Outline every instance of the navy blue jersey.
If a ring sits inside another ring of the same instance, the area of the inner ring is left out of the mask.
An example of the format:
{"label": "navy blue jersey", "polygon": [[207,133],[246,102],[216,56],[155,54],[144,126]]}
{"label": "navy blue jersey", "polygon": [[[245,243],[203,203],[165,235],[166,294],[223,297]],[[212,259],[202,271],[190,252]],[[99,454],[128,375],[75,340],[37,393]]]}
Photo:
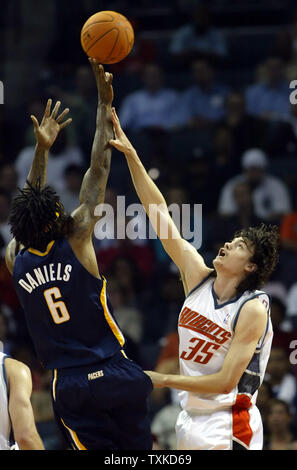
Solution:
{"label": "navy blue jersey", "polygon": [[51,241],[44,254],[34,249],[22,250],[16,257],[13,274],[14,285],[19,299],[25,313],[28,329],[38,356],[46,369],[55,369],[87,365],[102,361],[114,356],[117,352],[121,350],[124,343],[124,338],[113,316],[111,306],[106,293],[106,280],[98,279],[87,271],[76,257],[69,243],[66,239]]}

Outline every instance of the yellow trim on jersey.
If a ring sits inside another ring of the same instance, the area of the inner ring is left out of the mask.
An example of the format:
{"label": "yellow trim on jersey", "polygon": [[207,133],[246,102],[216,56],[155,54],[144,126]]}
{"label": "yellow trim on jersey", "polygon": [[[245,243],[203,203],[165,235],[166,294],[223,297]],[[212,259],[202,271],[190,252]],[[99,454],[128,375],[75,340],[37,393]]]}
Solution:
{"label": "yellow trim on jersey", "polygon": [[101,303],[103,307],[105,317],[112,331],[118,340],[121,346],[123,346],[125,342],[124,338],[120,330],[111,315],[108,309],[106,298],[106,279],[103,280],[103,285],[100,296]]}
{"label": "yellow trim on jersey", "polygon": [[35,254],[39,256],[46,256],[48,254],[52,247],[55,241],[54,240],[49,243],[45,252],[41,252],[32,248],[30,248],[27,250],[31,253]]}
{"label": "yellow trim on jersey", "polygon": [[121,350],[121,352],[126,359],[128,359],[128,358],[125,352],[123,351],[125,350]]}
{"label": "yellow trim on jersey", "polygon": [[56,400],[56,390],[57,374],[57,369],[54,369],[54,375],[52,388],[53,390],[53,398],[55,402]]}
{"label": "yellow trim on jersey", "polygon": [[72,439],[74,442],[76,446],[79,450],[87,450],[85,446],[80,442],[76,433],[67,426],[64,422],[62,418],[61,419],[62,423],[67,430],[68,430],[70,434]]}

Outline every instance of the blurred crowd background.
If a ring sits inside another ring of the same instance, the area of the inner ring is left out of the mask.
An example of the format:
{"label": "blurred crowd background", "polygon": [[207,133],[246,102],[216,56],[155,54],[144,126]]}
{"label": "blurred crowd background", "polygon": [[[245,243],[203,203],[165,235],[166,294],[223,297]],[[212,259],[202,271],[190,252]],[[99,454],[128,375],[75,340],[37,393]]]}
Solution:
{"label": "blurred crowd background", "polygon": [[[48,183],[55,187],[69,213],[77,206],[81,181],[89,162],[94,131],[97,102],[95,81],[86,56],[80,47],[80,29],[90,15],[101,10],[116,10],[127,16],[135,27],[135,45],[130,55],[122,63],[104,67],[114,74],[115,105],[123,127],[147,169],[164,195],[168,204],[202,204],[202,244],[200,251],[210,267],[221,244],[231,239],[235,229],[264,222],[279,225],[281,242],[279,263],[276,271],[264,289],[271,295],[271,313],[274,330],[273,347],[264,382],[259,392],[258,403],[264,422],[265,449],[297,449],[297,331],[297,105],[290,103],[290,83],[297,78],[297,9],[295,0],[210,0],[206,2],[190,0],[133,1],[65,0],[1,0],[2,14],[0,18],[0,79],[4,84],[4,104],[0,107],[0,338],[7,353],[29,365],[32,372],[34,387],[32,399],[38,429],[47,449],[65,449],[65,444],[55,425],[50,400],[50,376],[37,361],[20,306],[4,261],[5,248],[11,237],[7,222],[11,202],[18,186],[22,186],[29,170],[34,150],[34,136],[29,114],[42,118],[47,98],[58,100],[71,109],[72,125],[60,135],[51,152],[48,170]],[[185,296],[179,274],[157,240],[141,239],[98,239],[94,237],[100,271],[107,277],[110,296],[116,318],[126,336],[126,353],[145,368],[171,373],[178,373],[178,351],[177,320]],[[152,393],[150,408],[155,448],[175,449],[174,425],[179,409],[176,391],[157,390]],[[114,151],[106,201],[117,210],[117,196],[126,196],[126,205],[138,202],[123,155]],[[119,221],[125,226],[129,221],[129,216]]]}

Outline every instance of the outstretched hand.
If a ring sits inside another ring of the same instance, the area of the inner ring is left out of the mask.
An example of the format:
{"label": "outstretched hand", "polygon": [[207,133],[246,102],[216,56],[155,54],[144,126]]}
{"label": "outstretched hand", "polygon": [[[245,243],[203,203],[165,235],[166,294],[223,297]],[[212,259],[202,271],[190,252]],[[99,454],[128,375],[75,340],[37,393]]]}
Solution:
{"label": "outstretched hand", "polygon": [[133,147],[131,143],[122,129],[120,123],[119,119],[115,110],[115,108],[112,108],[111,116],[114,129],[115,139],[109,140],[109,144],[121,152],[125,154],[130,153],[133,149]]}
{"label": "outstretched hand", "polygon": [[114,97],[113,89],[112,85],[113,75],[110,73],[104,71],[104,67],[95,59],[89,58],[89,61],[92,67],[95,76],[98,92],[99,100],[102,104],[111,105]]}
{"label": "outstretched hand", "polygon": [[55,106],[51,113],[52,100],[50,98],[47,103],[44,115],[40,125],[39,124],[37,119],[33,114],[31,117],[33,123],[36,140],[38,145],[43,148],[47,150],[51,148],[57,137],[61,129],[62,129],[69,125],[73,120],[70,118],[63,122],[62,122],[65,117],[68,114],[69,110],[67,107],[58,117],[56,117],[60,107],[61,103],[58,101]]}

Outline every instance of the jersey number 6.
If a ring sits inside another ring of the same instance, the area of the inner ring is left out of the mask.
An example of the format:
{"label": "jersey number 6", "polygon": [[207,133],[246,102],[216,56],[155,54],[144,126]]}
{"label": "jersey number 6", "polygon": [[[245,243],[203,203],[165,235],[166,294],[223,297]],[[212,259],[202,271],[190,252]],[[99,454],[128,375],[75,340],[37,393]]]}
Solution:
{"label": "jersey number 6", "polygon": [[51,314],[53,319],[56,324],[59,324],[68,321],[70,317],[69,313],[65,304],[61,299],[62,295],[58,287],[54,287],[44,291],[44,296]]}

